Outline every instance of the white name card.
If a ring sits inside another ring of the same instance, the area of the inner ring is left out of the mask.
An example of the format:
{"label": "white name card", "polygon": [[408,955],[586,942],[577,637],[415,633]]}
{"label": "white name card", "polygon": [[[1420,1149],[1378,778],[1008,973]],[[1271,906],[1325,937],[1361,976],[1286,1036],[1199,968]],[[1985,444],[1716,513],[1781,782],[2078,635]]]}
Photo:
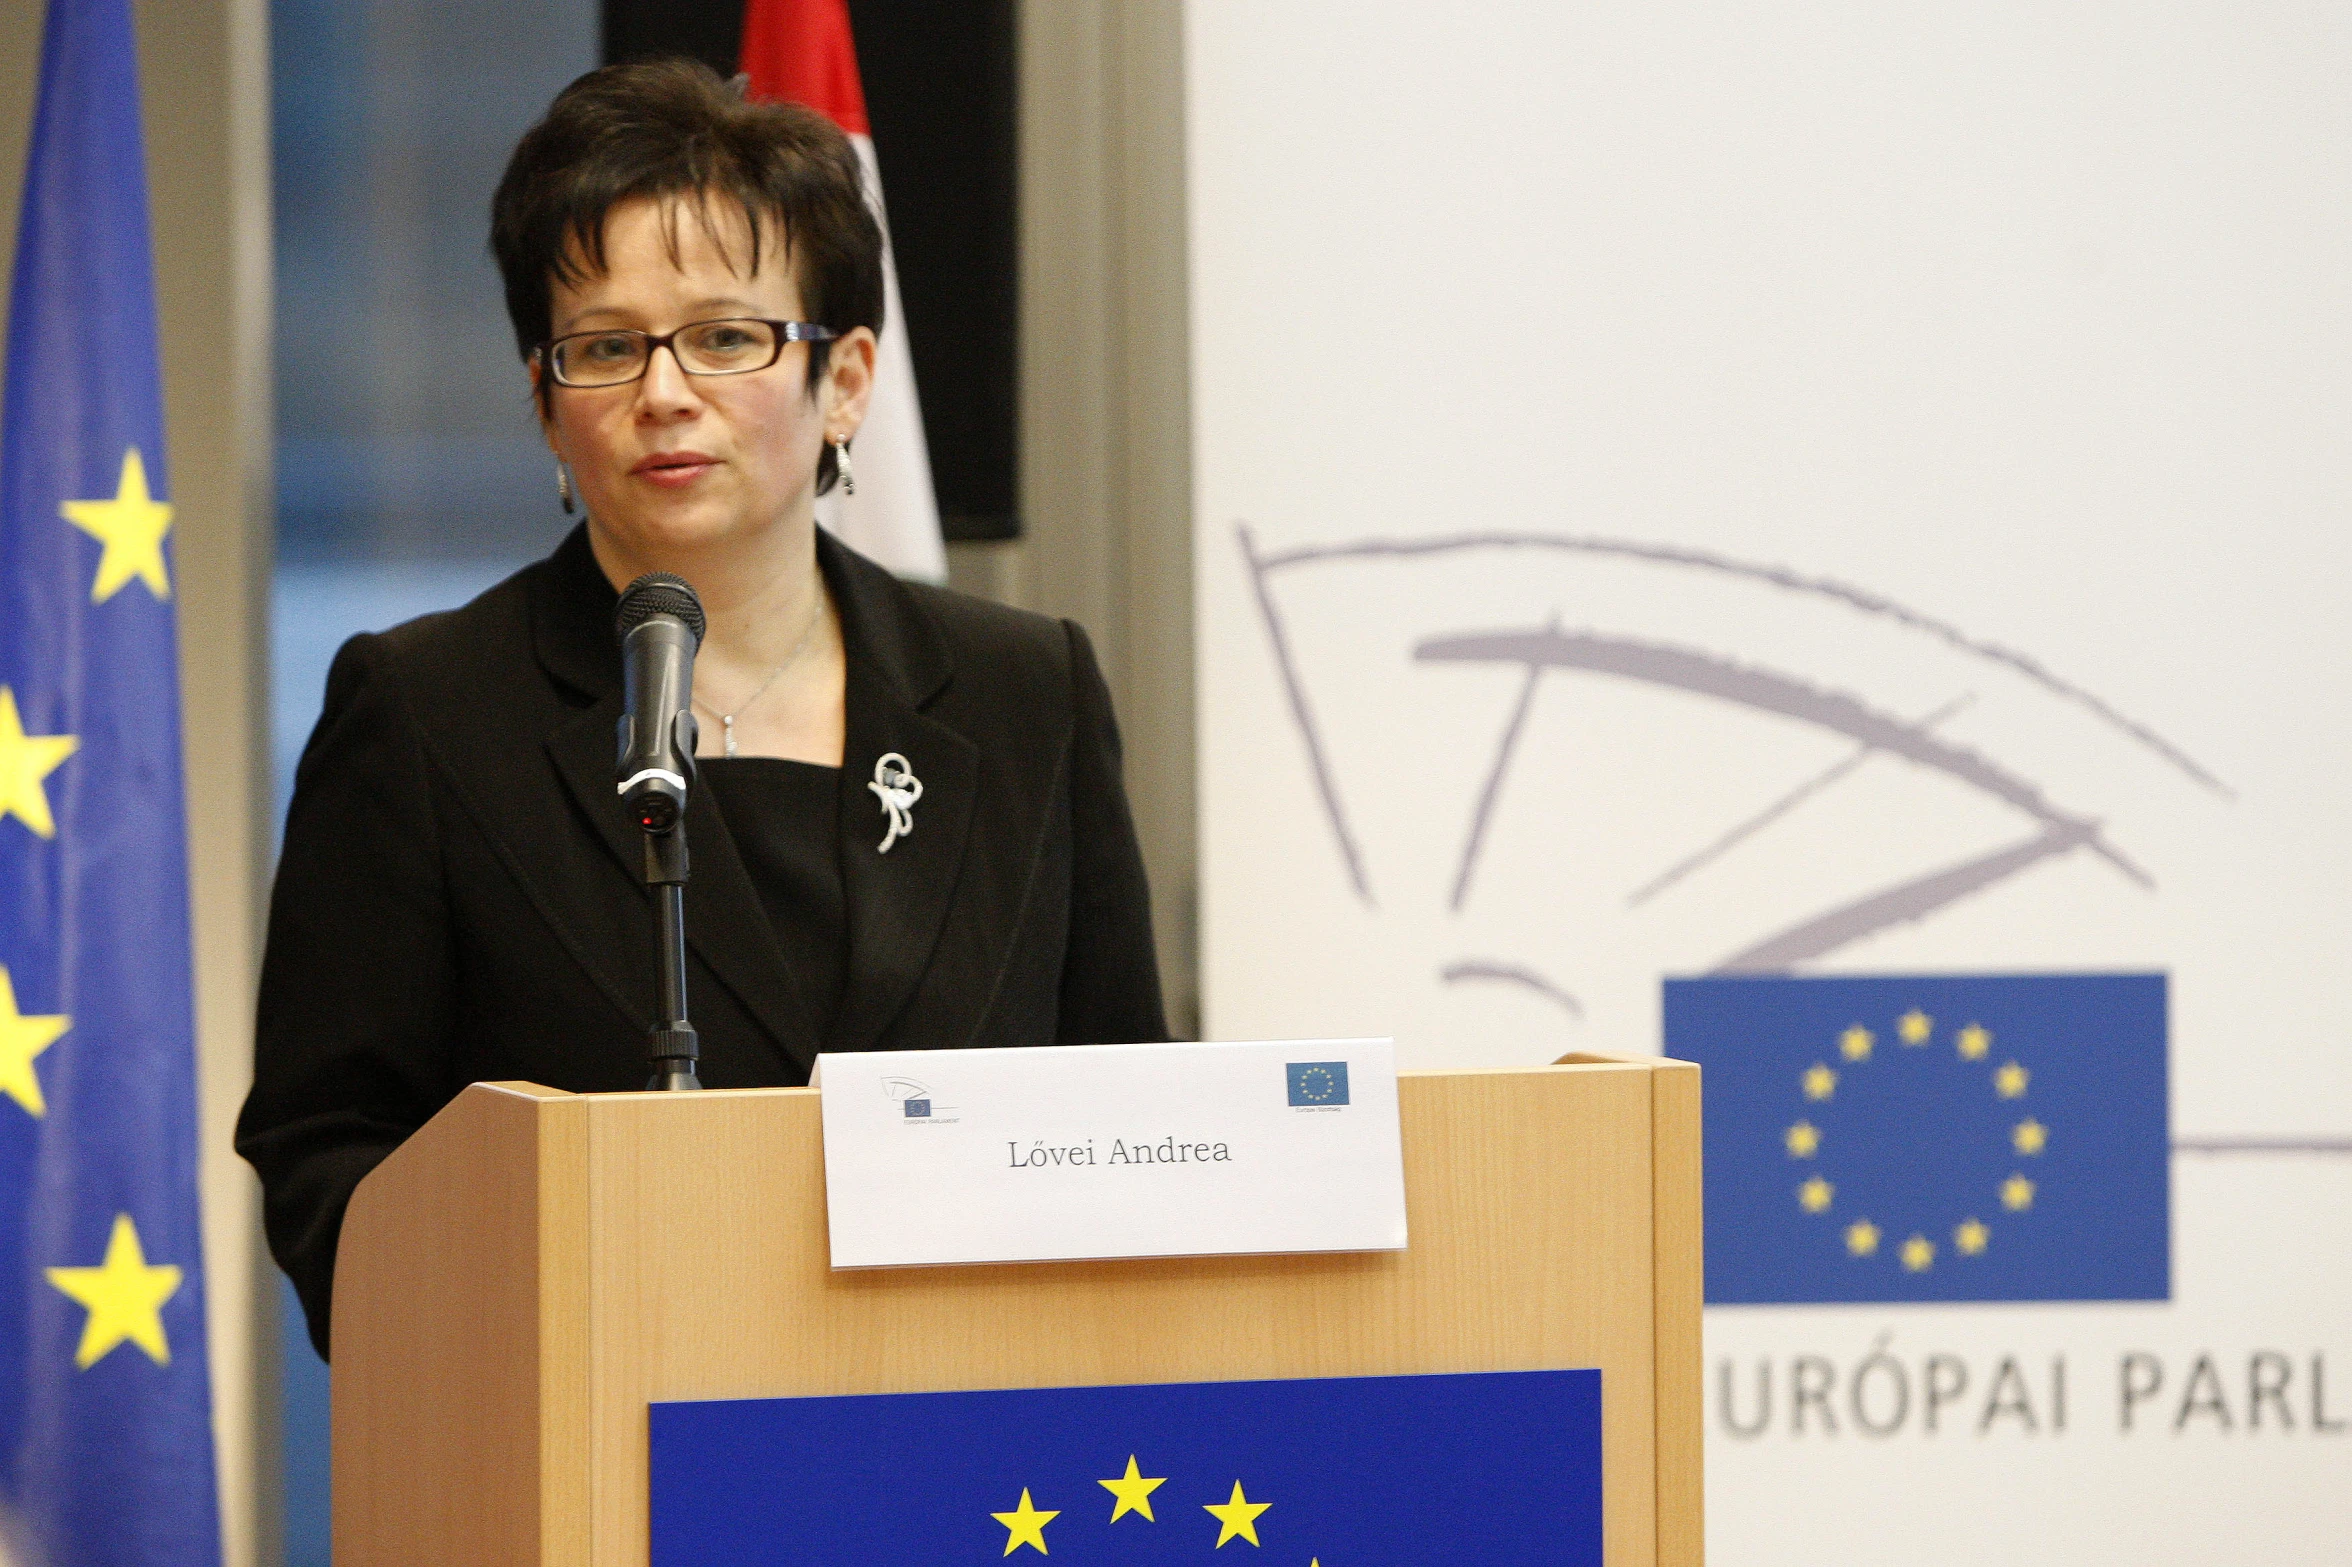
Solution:
{"label": "white name card", "polygon": [[1168,1044],[828,1054],[818,1060],[832,1266],[838,1268],[1214,1254],[1402,1250],[1407,1240],[1393,1044],[1388,1039],[1275,1043]]}

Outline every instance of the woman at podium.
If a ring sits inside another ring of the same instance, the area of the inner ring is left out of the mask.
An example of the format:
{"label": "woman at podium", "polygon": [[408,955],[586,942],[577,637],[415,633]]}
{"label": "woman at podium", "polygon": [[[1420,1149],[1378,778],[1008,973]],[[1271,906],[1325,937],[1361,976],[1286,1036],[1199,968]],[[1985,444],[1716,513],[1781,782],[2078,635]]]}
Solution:
{"label": "woman at podium", "polygon": [[618,589],[647,571],[674,572],[695,587],[708,619],[692,680],[701,740],[688,814],[687,982],[707,1086],[800,1085],[818,1052],[1164,1039],[1144,871],[1121,781],[1119,740],[1104,679],[1078,626],[897,580],[816,526],[816,495],[854,480],[853,441],[869,400],[883,315],[882,240],[851,145],[829,121],[796,106],[749,103],[698,64],[608,66],[573,83],[517,147],[493,203],[492,244],[561,501],[582,520],[557,551],[461,608],[347,643],[296,779],[270,914],[252,1085],[237,1144],[262,1177],[271,1250],[296,1284],[322,1355],[342,1211],[361,1177],[469,1082],[522,1079],[578,1092],[642,1088],[658,988],[639,830],[622,816],[613,773],[623,669],[613,626]]}

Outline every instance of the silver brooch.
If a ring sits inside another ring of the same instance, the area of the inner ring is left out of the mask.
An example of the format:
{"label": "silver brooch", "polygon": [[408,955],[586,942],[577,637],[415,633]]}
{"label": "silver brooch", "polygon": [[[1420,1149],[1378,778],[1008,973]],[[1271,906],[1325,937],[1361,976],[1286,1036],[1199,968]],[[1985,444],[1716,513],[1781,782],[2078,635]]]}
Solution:
{"label": "silver brooch", "polygon": [[922,796],[923,786],[912,772],[904,755],[893,752],[884,754],[876,763],[874,778],[867,786],[879,799],[888,824],[886,833],[879,846],[879,852],[888,852],[897,839],[912,832],[911,810]]}

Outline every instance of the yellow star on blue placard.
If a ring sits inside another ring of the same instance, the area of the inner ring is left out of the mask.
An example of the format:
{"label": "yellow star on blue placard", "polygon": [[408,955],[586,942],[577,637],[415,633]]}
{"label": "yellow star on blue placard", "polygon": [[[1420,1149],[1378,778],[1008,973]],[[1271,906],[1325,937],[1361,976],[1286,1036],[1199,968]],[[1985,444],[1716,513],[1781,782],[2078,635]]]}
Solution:
{"label": "yellow star on blue placard", "polygon": [[126,1340],[137,1345],[158,1365],[169,1365],[170,1353],[159,1310],[179,1290],[184,1274],[178,1265],[148,1265],[133,1220],[126,1214],[117,1214],[103,1263],[95,1267],[54,1267],[43,1270],[51,1285],[89,1310],[75,1358],[76,1368],[87,1369]]}
{"label": "yellow star on blue placard", "polygon": [[115,495],[111,499],[70,500],[61,504],[61,515],[104,545],[92,590],[91,603],[103,604],[134,578],[143,582],[157,600],[170,599],[171,591],[162,545],[173,518],[173,506],[152,499],[140,451],[135,446],[125,451]]}
{"label": "yellow star on blue placard", "polygon": [[1259,1546],[1255,1525],[1256,1519],[1273,1504],[1247,1501],[1241,1481],[1236,1480],[1229,1501],[1224,1504],[1203,1504],[1204,1508],[1219,1520],[1222,1528],[1215,1546],[1219,1547],[1238,1536],[1254,1546]]}
{"label": "yellow star on blue placard", "polygon": [[72,1027],[70,1017],[56,1015],[24,1016],[19,1010],[10,972],[0,965],[0,1092],[12,1098],[27,1112],[37,1118],[46,1116],[45,1099],[33,1064],[36,1058]]}
{"label": "yellow star on blue placard", "polygon": [[1131,1511],[1139,1513],[1145,1520],[1156,1522],[1149,1503],[1150,1493],[1165,1483],[1163,1478],[1141,1477],[1136,1455],[1130,1454],[1123,1478],[1099,1480],[1098,1484],[1111,1492],[1116,1500],[1116,1506],[1111,1518],[1114,1523]]}
{"label": "yellow star on blue placard", "polygon": [[1029,1490],[1024,1487],[1017,1510],[1010,1512],[995,1512],[990,1515],[1008,1529],[1008,1538],[1003,1554],[1009,1556],[1022,1545],[1033,1545],[1040,1554],[1049,1554],[1043,1535],[1044,1526],[1059,1516],[1059,1510],[1038,1510],[1034,1508]]}
{"label": "yellow star on blue placard", "polygon": [[71,736],[27,736],[12,689],[0,685],[0,821],[13,815],[40,838],[54,838],[56,830],[44,787],[46,777],[79,748],[79,739]]}

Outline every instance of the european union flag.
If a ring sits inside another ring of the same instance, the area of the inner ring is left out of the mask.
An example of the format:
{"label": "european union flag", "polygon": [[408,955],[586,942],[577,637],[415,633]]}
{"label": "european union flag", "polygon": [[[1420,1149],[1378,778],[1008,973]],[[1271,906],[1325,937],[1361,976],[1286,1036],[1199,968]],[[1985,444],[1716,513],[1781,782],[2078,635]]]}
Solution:
{"label": "european union flag", "polygon": [[2166,979],[2160,974],[1985,977],[1721,978],[1667,981],[1664,1018],[1668,1053],[1703,1065],[1708,1088],[1704,1131],[1707,1300],[1712,1303],[2142,1300],[2169,1298],[2169,1158]]}
{"label": "european union flag", "polygon": [[993,1562],[1033,1552],[1063,1562],[1207,1563],[1225,1546],[1249,1544],[1251,1559],[1308,1567],[1328,1555],[1332,1567],[1364,1563],[1597,1564],[1602,1560],[1600,1372],[1568,1371],[1105,1387],[654,1404],[650,1419],[652,1567],[772,1567],[776,1563]]}
{"label": "european union flag", "polygon": [[128,0],[52,0],[47,14],[8,320],[4,425],[0,423],[0,1555],[56,1564],[216,1564],[220,1558],[196,1184],[196,1108],[190,938],[169,507],[132,14]]}
{"label": "european union flag", "polygon": [[1344,1106],[1349,1104],[1348,1065],[1345,1061],[1288,1063],[1286,1067],[1287,1104],[1292,1107]]}

